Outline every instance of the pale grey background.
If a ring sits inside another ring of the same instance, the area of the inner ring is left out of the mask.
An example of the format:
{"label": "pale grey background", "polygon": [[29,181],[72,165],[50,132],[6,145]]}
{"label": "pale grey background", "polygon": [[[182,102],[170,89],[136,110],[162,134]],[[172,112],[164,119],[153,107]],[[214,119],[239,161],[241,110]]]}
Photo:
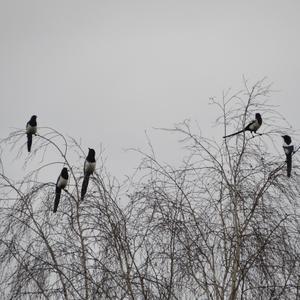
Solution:
{"label": "pale grey background", "polygon": [[[111,173],[120,177],[132,172],[138,160],[135,155],[124,152],[124,148],[145,146],[146,142],[144,130],[148,131],[162,159],[178,160],[172,139],[165,134],[153,132],[151,127],[171,127],[173,123],[189,118],[197,121],[207,135],[217,133],[211,128],[216,114],[208,102],[209,97],[221,95],[223,89],[230,87],[237,89],[241,87],[243,74],[253,82],[267,76],[279,92],[272,99],[295,128],[299,128],[299,106],[300,2],[296,0],[214,1],[179,1],[153,0],[149,1],[57,0],[0,0],[0,61],[1,137],[7,136],[12,127],[23,128],[32,114],[37,114],[39,126],[50,126],[76,138],[82,138],[83,146],[97,148],[103,144]],[[6,170],[12,161],[7,160],[5,164]]]}

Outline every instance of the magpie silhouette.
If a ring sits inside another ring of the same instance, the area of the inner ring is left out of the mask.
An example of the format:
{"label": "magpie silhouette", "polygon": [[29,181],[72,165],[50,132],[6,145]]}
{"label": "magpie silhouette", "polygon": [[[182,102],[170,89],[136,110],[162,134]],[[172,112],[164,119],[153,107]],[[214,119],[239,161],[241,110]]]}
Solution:
{"label": "magpie silhouette", "polygon": [[96,162],[95,157],[95,150],[88,147],[89,151],[84,163],[84,177],[82,185],[81,194],[81,200],[83,200],[87,190],[90,175],[95,171]]}
{"label": "magpie silhouette", "polygon": [[57,180],[56,185],[56,194],[55,199],[53,212],[56,213],[59,204],[62,188],[63,190],[66,186],[68,181],[68,169],[65,167],[64,167],[61,172]]}
{"label": "magpie silhouette", "polygon": [[282,137],[284,141],[283,146],[284,151],[286,155],[287,171],[287,176],[289,177],[291,176],[292,162],[292,155],[294,150],[294,146],[292,144],[292,140],[290,136],[288,135],[283,135]]}
{"label": "magpie silhouette", "polygon": [[27,148],[29,153],[31,151],[32,139],[32,135],[37,133],[37,121],[36,123],[37,116],[35,115],[33,115],[29,121],[28,121],[26,125],[27,143]]}
{"label": "magpie silhouette", "polygon": [[261,113],[256,113],[255,116],[255,120],[251,121],[245,128],[237,132],[230,134],[226,136],[223,136],[223,138],[225,138],[233,136],[246,131],[250,131],[253,136],[253,132],[256,133],[256,132],[260,127],[262,123],[262,118],[260,114]]}

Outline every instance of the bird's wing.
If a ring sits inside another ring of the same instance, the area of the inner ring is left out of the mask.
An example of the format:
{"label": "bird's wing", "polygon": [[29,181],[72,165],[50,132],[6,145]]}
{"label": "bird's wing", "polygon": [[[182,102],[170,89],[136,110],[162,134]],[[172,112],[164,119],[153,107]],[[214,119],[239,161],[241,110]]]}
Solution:
{"label": "bird's wing", "polygon": [[251,131],[255,129],[256,121],[257,120],[254,120],[250,122],[245,128],[245,130],[250,130]]}

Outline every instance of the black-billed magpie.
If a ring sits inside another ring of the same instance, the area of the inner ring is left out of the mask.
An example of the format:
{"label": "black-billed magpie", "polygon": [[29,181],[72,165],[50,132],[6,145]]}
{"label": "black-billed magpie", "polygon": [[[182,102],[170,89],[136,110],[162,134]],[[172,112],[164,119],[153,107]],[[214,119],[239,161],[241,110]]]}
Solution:
{"label": "black-billed magpie", "polygon": [[88,148],[89,150],[88,154],[84,163],[84,177],[82,185],[81,194],[81,200],[83,200],[87,190],[90,175],[95,171],[96,162],[95,157],[95,153],[94,149]]}
{"label": "black-billed magpie", "polygon": [[64,167],[61,172],[57,180],[56,185],[56,195],[55,199],[53,212],[56,213],[59,203],[61,194],[61,190],[65,188],[67,184],[68,180],[68,169],[65,167]]}
{"label": "black-billed magpie", "polygon": [[292,162],[292,155],[294,150],[294,146],[292,144],[292,140],[290,136],[288,135],[283,135],[282,138],[284,139],[283,148],[286,155],[287,171],[287,176],[289,177],[291,176]]}
{"label": "black-billed magpie", "polygon": [[245,128],[239,131],[229,135],[225,136],[222,137],[225,138],[233,136],[246,131],[250,131],[252,133],[250,134],[256,133],[256,132],[260,127],[262,123],[262,118],[260,114],[261,113],[256,113],[255,116],[255,120],[251,121]]}
{"label": "black-billed magpie", "polygon": [[37,116],[35,115],[33,115],[29,121],[28,121],[26,125],[27,143],[27,148],[29,153],[31,151],[32,139],[32,135],[37,133],[37,121],[36,123]]}

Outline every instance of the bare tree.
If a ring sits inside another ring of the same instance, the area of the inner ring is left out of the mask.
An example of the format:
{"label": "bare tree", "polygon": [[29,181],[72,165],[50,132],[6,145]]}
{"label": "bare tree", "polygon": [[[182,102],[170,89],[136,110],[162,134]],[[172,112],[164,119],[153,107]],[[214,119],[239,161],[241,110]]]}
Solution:
{"label": "bare tree", "polygon": [[[272,88],[262,80],[250,86],[245,79],[243,89],[236,93],[226,92],[220,101],[211,99],[213,105],[220,109],[220,116],[215,123],[223,128],[225,133],[244,128],[257,111],[263,115],[263,125],[253,137],[248,131],[227,139],[210,139],[203,137],[187,120],[166,131],[179,135],[185,148],[185,157],[179,167],[160,163],[150,143],[149,153],[135,150],[143,158],[135,176],[122,185],[106,171],[101,154],[97,159],[97,170],[91,178],[85,200],[81,202],[80,189],[83,178],[83,162],[86,155],[77,142],[50,128],[42,128],[34,141],[33,149],[25,163],[31,163],[40,159],[40,166],[18,182],[7,177],[3,169],[0,176],[0,193],[1,201],[0,264],[3,271],[0,277],[1,299],[219,299],[298,299],[300,295],[299,203],[298,160],[295,152],[291,179],[286,176],[284,154],[278,151],[277,136],[287,130],[282,118],[267,101]],[[63,192],[57,213],[52,213],[55,194],[55,182],[39,182],[41,170],[55,166],[61,168],[62,164],[69,169],[70,179],[67,189]],[[26,146],[20,146],[25,131],[16,131],[1,143],[2,147],[17,149],[18,158]],[[58,153],[58,161],[47,162],[47,154],[54,149]]]}
{"label": "bare tree", "polygon": [[[299,208],[298,167],[295,165],[293,178],[286,178],[284,154],[275,150],[278,135],[287,131],[285,121],[267,101],[271,91],[270,86],[265,84],[264,79],[249,87],[246,80],[242,90],[234,94],[224,93],[221,101],[211,100],[221,110],[221,117],[217,119],[217,124],[223,126],[226,136],[228,127],[233,132],[243,129],[258,111],[264,118],[262,129],[254,136],[247,132],[243,132],[236,136],[225,140],[218,137],[217,141],[196,134],[189,122],[184,122],[168,130],[181,135],[188,154],[181,168],[175,168],[159,163],[153,153],[143,153],[143,162],[141,166],[149,183],[143,181],[139,190],[134,197],[134,204],[138,209],[136,219],[140,221],[136,228],[145,228],[145,245],[150,245],[152,252],[145,250],[145,261],[157,262],[149,280],[164,284],[164,294],[159,294],[156,298],[219,299],[296,299],[299,295]],[[153,254],[152,260],[148,254]]]}

